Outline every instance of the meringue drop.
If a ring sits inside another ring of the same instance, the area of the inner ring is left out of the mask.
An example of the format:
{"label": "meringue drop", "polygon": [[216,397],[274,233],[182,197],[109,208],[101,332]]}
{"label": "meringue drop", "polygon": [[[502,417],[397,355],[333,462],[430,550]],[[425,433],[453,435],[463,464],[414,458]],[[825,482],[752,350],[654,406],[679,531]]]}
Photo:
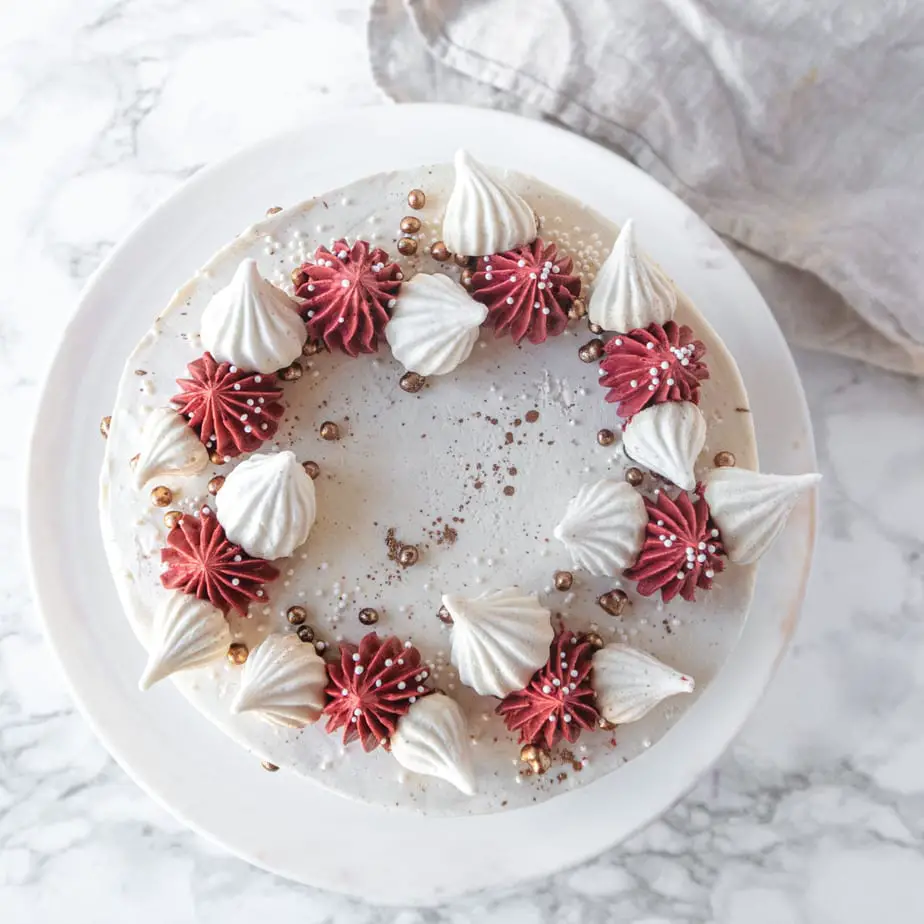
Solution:
{"label": "meringue drop", "polygon": [[157,611],[152,628],[148,662],[138,684],[141,690],[147,690],[156,682],[176,672],[198,667],[225,656],[232,641],[231,631],[223,614],[207,602],[183,593],[173,593]]}
{"label": "meringue drop", "polygon": [[487,308],[473,299],[462,287],[445,275],[420,273],[402,286],[393,314],[385,329],[385,335],[395,357],[408,370],[423,376],[442,375],[450,372],[468,358],[478,338],[479,329],[487,314]]}
{"label": "meringue drop", "polygon": [[269,723],[294,728],[317,722],[326,703],[325,688],[328,680],[325,664],[312,645],[304,643],[296,635],[275,633],[268,636],[250,653],[242,669],[240,690],[231,705],[232,713],[254,712]]}
{"label": "meringue drop", "polygon": [[592,484],[582,486],[569,503],[565,515],[554,531],[554,536],[563,543],[571,556],[573,566],[596,576],[617,577],[636,560],[643,543],[648,518],[643,498],[633,487],[624,481],[605,479]]}
{"label": "meringue drop", "polygon": [[672,401],[645,408],[630,419],[624,431],[623,445],[628,456],[639,464],[664,477],[688,492],[695,488],[696,480],[693,468],[697,458],[705,443],[706,431],[706,420],[699,408],[691,402],[676,402]]}
{"label": "meringue drop", "polygon": [[314,482],[290,450],[269,454],[254,454],[231,471],[216,497],[215,503],[218,519],[230,541],[243,547],[250,555],[269,560],[287,556],[306,541],[316,518],[316,503]]}
{"label": "meringue drop", "polygon": [[607,331],[626,332],[655,323],[662,325],[673,316],[677,302],[677,293],[672,283],[656,264],[637,248],[633,220],[629,219],[622,228],[611,252],[601,267],[593,283],[588,308],[589,320]]}
{"label": "meringue drop", "polygon": [[466,721],[461,707],[453,700],[441,692],[419,698],[399,721],[395,733],[390,737],[391,752],[400,765],[413,772],[437,777],[450,783],[466,795],[473,795],[475,791],[474,771]]}
{"label": "meringue drop", "polygon": [[594,654],[592,678],[598,709],[603,717],[614,724],[626,724],[640,719],[667,697],[682,693],[691,693],[695,688],[694,679],[675,670],[648,653],[623,644],[614,643],[605,646]]}
{"label": "meringue drop", "polygon": [[537,222],[532,208],[514,191],[491,177],[482,165],[463,149],[455,154],[455,183],[446,208],[442,226],[442,241],[451,252],[467,256],[485,256],[508,251],[532,242],[537,237]]}
{"label": "meringue drop", "polygon": [[175,475],[186,476],[198,473],[208,465],[209,457],[208,452],[194,431],[189,427],[181,414],[171,408],[157,408],[148,415],[142,428],[141,447],[135,467],[135,478],[138,488],[143,488],[150,479],[164,475]]}
{"label": "meringue drop", "polygon": [[705,496],[713,519],[721,533],[723,543],[730,560],[740,564],[755,562],[770,546],[782,530],[789,515],[800,497],[820,481],[821,475],[816,473],[788,476],[765,474],[732,467],[712,469],[706,480]]}
{"label": "meringue drop", "polygon": [[514,586],[506,589],[487,592],[475,598],[446,594],[441,599],[454,621],[451,636],[451,661],[458,671],[461,681],[482,695],[501,697],[525,687],[535,672],[547,662],[553,635],[549,611],[541,605],[535,594],[527,595]]}
{"label": "meringue drop", "polygon": [[299,305],[285,293],[261,276],[254,259],[242,260],[229,285],[213,296],[203,312],[200,332],[204,347],[218,362],[228,362],[247,371],[268,374],[289,365],[299,357],[307,336],[306,326],[298,314]]}

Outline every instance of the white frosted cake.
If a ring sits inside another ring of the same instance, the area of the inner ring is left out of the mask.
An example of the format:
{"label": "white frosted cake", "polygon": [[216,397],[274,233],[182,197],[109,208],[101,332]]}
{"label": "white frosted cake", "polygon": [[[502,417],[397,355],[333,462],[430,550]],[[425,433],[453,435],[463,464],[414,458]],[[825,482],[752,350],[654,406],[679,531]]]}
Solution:
{"label": "white frosted cake", "polygon": [[638,241],[630,219],[622,227],[531,177],[482,166],[462,151],[454,162],[367,177],[288,209],[270,209],[185,282],[128,359],[110,417],[99,505],[107,554],[125,613],[148,655],[138,661],[143,689],[168,677],[195,708],[265,763],[346,796],[400,809],[447,814],[497,812],[547,799],[612,772],[670,731],[719,670],[740,632],[753,592],[755,563],[817,476],[759,475],[749,403],[733,359],[706,319],[654,260],[658,241]]}

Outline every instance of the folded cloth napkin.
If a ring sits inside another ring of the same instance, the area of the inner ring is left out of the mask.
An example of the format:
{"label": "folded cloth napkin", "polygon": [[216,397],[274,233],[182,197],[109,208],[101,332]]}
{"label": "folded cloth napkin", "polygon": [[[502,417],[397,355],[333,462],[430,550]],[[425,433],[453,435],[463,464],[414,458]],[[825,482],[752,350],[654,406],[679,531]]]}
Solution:
{"label": "folded cloth napkin", "polygon": [[555,120],[626,155],[681,197],[729,242],[757,283],[793,343],[857,357],[899,371],[924,375],[924,304],[920,263],[924,253],[924,4],[895,0],[770,0],[757,4],[724,0],[372,0],[368,34],[373,74],[386,93],[398,101],[439,100],[501,108]]}

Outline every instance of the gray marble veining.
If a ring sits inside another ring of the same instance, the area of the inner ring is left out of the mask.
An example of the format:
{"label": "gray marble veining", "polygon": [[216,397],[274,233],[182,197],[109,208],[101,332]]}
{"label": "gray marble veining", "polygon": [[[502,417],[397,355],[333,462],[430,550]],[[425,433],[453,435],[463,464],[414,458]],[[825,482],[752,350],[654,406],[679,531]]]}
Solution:
{"label": "gray marble veining", "polygon": [[383,910],[288,883],[238,862],[184,828],[140,791],[110,759],[74,707],[37,627],[23,572],[20,497],[22,447],[43,372],[84,278],[147,210],[199,166],[325,107],[380,101],[365,64],[364,0],[322,6],[290,0],[180,3],[175,0],[46,0],[0,7],[0,387],[7,396],[7,441],[0,450],[0,714],[0,920],[7,924],[59,922],[234,922],[255,920],[416,924],[564,924],[718,922],[722,924],[856,924],[919,921],[924,913],[924,538],[924,384],[843,360],[801,352],[796,355],[811,402],[822,472],[820,539],[804,614],[793,647],[765,699],[736,742],[707,779],[660,821],[595,861],[528,888],[475,896],[433,911]]}

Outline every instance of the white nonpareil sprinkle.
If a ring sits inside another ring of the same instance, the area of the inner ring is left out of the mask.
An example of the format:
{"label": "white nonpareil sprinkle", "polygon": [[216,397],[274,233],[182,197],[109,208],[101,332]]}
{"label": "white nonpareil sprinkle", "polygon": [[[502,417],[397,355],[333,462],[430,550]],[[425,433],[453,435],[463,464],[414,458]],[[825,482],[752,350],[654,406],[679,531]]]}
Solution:
{"label": "white nonpareil sprinkle", "polygon": [[364,671],[364,667],[361,665],[356,665],[354,668],[354,674],[359,675],[361,675]]}

